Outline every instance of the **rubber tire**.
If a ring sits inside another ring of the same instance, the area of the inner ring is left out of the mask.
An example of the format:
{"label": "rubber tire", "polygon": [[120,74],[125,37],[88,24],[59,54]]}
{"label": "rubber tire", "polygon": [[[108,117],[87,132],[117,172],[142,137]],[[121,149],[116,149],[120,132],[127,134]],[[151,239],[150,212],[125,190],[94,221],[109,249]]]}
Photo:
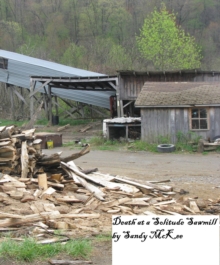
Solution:
{"label": "rubber tire", "polygon": [[213,140],[214,142],[215,140],[220,138],[220,135],[218,135],[214,137]]}
{"label": "rubber tire", "polygon": [[175,151],[175,145],[171,144],[161,144],[157,146],[158,153],[159,152],[166,153],[169,153]]}

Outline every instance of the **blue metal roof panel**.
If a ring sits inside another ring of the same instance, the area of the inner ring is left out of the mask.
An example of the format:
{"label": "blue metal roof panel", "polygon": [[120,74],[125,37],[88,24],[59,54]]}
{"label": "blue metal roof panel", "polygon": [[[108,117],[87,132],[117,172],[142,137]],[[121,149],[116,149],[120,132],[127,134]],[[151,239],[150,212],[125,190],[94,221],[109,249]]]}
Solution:
{"label": "blue metal roof panel", "polygon": [[[69,76],[76,77],[106,76],[105,75],[98,73],[93,72],[71,67],[60,64],[39,59],[16,53],[2,50],[0,50],[0,57],[8,59],[8,71],[0,69],[0,82],[5,82],[17,86],[29,89],[30,87],[30,76],[40,76],[67,77]],[[53,92],[58,96],[62,98],[69,99],[106,108],[109,108],[109,97],[115,94],[115,92],[98,91],[79,91],[63,89],[56,88],[52,88],[52,92]],[[36,84],[36,88],[42,84],[40,83]],[[40,92],[44,92],[43,88]]]}
{"label": "blue metal roof panel", "polygon": [[[46,69],[44,70],[46,71],[51,70],[60,72],[75,76],[85,77],[88,76],[100,76],[105,75],[98,73],[89,71],[68,66],[40,59],[12,52],[3,50],[0,50],[0,57],[6,58],[14,61],[18,61],[20,63],[25,63],[37,66],[37,67]],[[44,74],[45,77],[48,74]],[[38,74],[33,74],[36,75]]]}

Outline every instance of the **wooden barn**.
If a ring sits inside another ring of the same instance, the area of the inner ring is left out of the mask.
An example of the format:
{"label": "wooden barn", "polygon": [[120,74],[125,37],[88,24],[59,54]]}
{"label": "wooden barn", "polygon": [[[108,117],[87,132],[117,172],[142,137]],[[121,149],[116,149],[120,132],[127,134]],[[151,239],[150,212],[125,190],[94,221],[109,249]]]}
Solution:
{"label": "wooden barn", "polygon": [[138,96],[134,106],[140,109],[141,113],[141,139],[150,142],[158,142],[159,137],[168,137],[172,144],[176,142],[178,133],[187,134],[192,131],[206,140],[213,140],[215,137],[220,135],[220,82],[146,82]]}
{"label": "wooden barn", "polygon": [[216,71],[187,70],[183,70],[179,71],[151,71],[147,72],[133,71],[118,71],[119,96],[120,102],[120,117],[125,115],[133,117],[140,117],[140,109],[136,108],[134,104],[146,81],[147,82],[213,82],[220,81],[220,72]]}

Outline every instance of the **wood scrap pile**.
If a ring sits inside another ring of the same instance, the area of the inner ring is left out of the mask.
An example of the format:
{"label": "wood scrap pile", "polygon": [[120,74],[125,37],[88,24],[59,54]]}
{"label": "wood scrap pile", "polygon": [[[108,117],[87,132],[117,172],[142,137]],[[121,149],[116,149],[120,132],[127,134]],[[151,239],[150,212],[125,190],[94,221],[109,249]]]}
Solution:
{"label": "wood scrap pile", "polygon": [[[66,157],[61,157],[61,153],[57,153],[50,156],[43,155],[41,149],[34,147],[40,143],[35,143],[34,136],[34,131],[11,131],[12,127],[1,129],[0,140],[0,154],[2,166],[0,176],[0,206],[4,209],[0,213],[0,230],[8,230],[24,226],[32,226],[37,223],[41,222],[41,229],[70,229],[75,236],[77,232],[91,234],[104,232],[106,228],[109,232],[111,228],[111,217],[113,213],[119,215],[124,214],[129,215],[144,214],[148,215],[155,214],[187,215],[202,214],[218,214],[220,211],[220,200],[213,201],[209,200],[205,201],[198,198],[192,198],[189,196],[180,196],[186,192],[183,190],[175,190],[171,185],[167,185],[168,180],[161,183],[156,181],[146,182],[134,181],[124,177],[108,175],[97,172],[97,168],[89,170],[83,170],[75,165],[73,160],[89,152],[90,148],[89,145],[79,152]],[[10,167],[9,163],[16,163],[15,167]],[[20,173],[16,167],[20,165]],[[1,153],[1,148],[6,151]],[[36,231],[36,226],[32,231]],[[42,230],[38,230],[43,234]],[[4,135],[8,136],[3,138]]]}

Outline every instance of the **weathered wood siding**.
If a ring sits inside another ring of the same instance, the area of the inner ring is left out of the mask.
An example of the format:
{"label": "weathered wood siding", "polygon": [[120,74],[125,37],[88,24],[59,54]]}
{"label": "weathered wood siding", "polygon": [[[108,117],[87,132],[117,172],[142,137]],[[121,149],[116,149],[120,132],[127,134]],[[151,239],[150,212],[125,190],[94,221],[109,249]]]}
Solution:
{"label": "weathered wood siding", "polygon": [[[146,109],[142,108],[141,111],[141,136],[142,140],[153,143],[154,142],[158,142],[159,137],[166,137],[170,139],[171,143],[175,143],[177,139],[175,135],[179,132],[183,132],[181,133],[186,134],[190,131],[190,110],[187,108],[158,108]],[[215,107],[209,108],[209,130],[192,131],[199,135],[204,139],[210,139],[212,140],[214,136],[220,135],[220,107]]]}
{"label": "weathered wood siding", "polygon": [[220,74],[214,73],[216,74],[208,73],[197,73],[193,72],[195,73],[187,73],[159,74],[144,73],[142,74],[132,74],[120,75],[119,73],[119,92],[120,100],[136,100],[136,99],[142,88],[145,82],[211,82],[220,81]]}

